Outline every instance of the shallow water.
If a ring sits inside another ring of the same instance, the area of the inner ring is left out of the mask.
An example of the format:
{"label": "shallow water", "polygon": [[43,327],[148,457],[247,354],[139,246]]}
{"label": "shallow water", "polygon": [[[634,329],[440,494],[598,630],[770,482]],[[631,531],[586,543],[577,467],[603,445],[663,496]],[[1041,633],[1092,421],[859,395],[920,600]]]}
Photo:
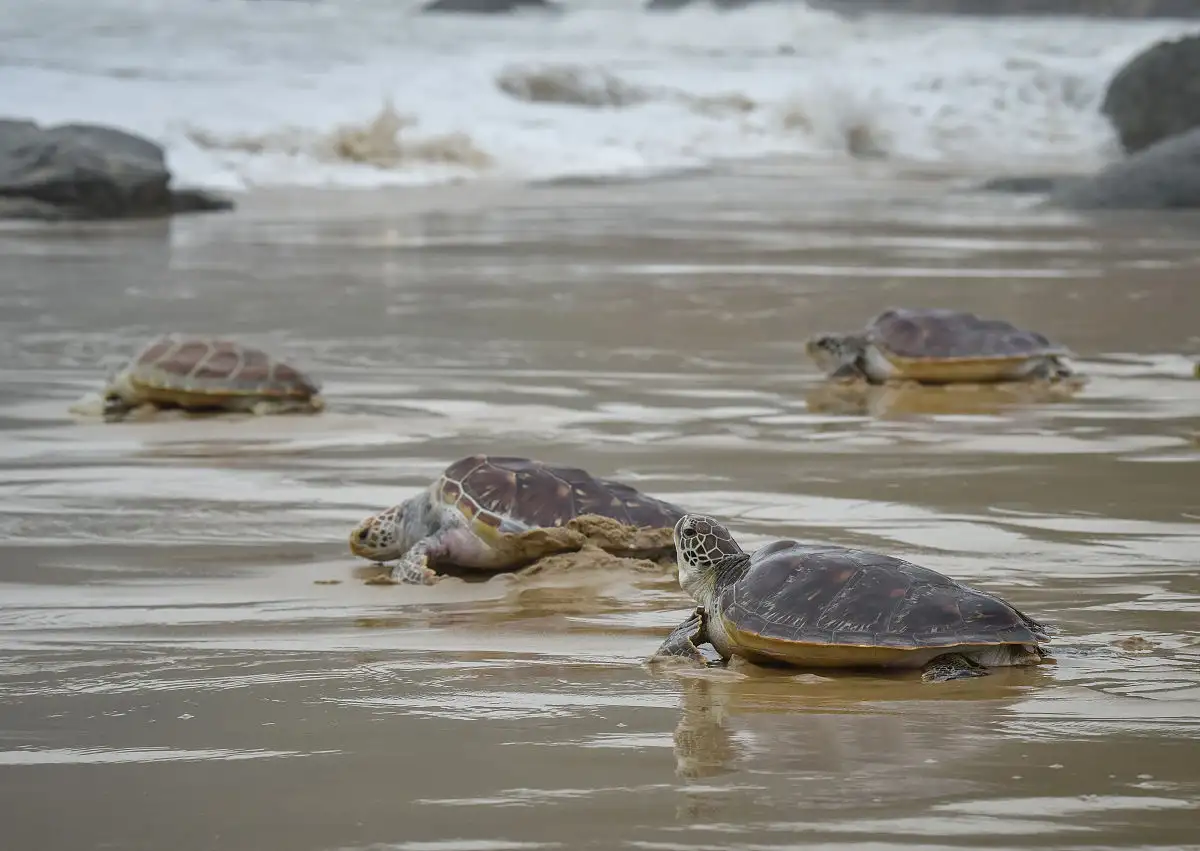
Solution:
{"label": "shallow water", "polygon": [[[1027,200],[969,194],[947,175],[824,174],[786,163],[764,163],[732,174],[640,184],[386,196],[258,194],[236,214],[149,225],[0,230],[0,706],[0,806],[13,848],[228,849],[812,848],[1195,848],[1200,788],[1199,384],[1187,376],[1200,343],[1193,224],[1183,220],[1087,221],[1026,211]],[[785,675],[744,667],[693,675],[653,673],[639,665],[689,607],[669,573],[545,573],[423,588],[365,586],[344,538],[362,515],[412,494],[450,460],[475,451],[527,454],[629,479],[649,492],[726,518],[747,546],[780,535],[885,549],[997,593],[1058,627],[1057,664],[932,687],[907,677]],[[1092,381],[1075,397],[1038,405],[978,392],[876,398],[856,416],[809,409],[818,378],[801,353],[805,334],[855,326],[889,304],[951,304],[1029,323],[1074,348]],[[73,422],[64,410],[149,333],[165,327],[239,334],[289,354],[324,378],[330,411],[318,417],[182,420],[107,425]]]}

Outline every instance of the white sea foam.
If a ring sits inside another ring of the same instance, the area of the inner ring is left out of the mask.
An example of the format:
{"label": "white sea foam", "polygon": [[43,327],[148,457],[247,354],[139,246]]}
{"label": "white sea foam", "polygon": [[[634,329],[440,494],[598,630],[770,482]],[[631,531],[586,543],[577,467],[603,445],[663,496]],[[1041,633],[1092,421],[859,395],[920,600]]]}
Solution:
{"label": "white sea foam", "polygon": [[268,184],[368,186],[470,179],[518,179],[637,174],[702,166],[725,159],[781,154],[822,157],[833,165],[859,157],[1021,168],[1094,165],[1113,153],[1113,134],[1097,108],[1109,76],[1129,57],[1157,39],[1190,29],[1184,21],[985,20],[870,15],[852,22],[787,1],[724,14],[702,7],[671,15],[644,14],[639,0],[567,0],[564,16],[528,14],[506,18],[415,15],[416,0],[209,0],[200,4],[141,0],[10,0],[0,21],[0,110],[41,121],[94,120],[124,126],[162,140],[181,183],[231,189]]}

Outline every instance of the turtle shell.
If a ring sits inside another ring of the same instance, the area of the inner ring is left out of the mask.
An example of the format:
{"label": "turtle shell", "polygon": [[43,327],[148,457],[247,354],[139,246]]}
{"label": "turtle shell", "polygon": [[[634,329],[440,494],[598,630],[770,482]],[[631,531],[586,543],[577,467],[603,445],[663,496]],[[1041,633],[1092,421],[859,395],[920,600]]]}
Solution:
{"label": "turtle shell", "polygon": [[1016,374],[1021,366],[1031,358],[1049,355],[1069,356],[1072,352],[1037,332],[1022,329],[1004,320],[984,319],[973,313],[946,309],[914,309],[892,308],[878,315],[868,326],[868,338],[899,371],[904,378],[934,382],[999,380]]}
{"label": "turtle shell", "polygon": [[716,607],[731,642],[755,655],[806,666],[918,666],[933,655],[924,651],[948,652],[951,648],[1011,644],[1034,645],[1049,638],[1044,627],[1000,599],[957,582],[937,572],[888,555],[834,546],[810,546],[786,540],[764,546],[753,554],[746,575],[722,591]]}
{"label": "turtle shell", "polygon": [[152,340],[125,367],[125,376],[146,401],[180,405],[185,407],[221,404],[223,400],[248,397],[259,399],[308,399],[319,393],[319,385],[305,374],[260,349],[229,340],[168,334]]}
{"label": "turtle shell", "polygon": [[678,506],[644,495],[632,486],[612,480],[594,477],[582,469],[548,464],[527,458],[478,455],[459,460],[445,469],[436,486],[442,501],[457,508],[469,519],[502,531],[522,531],[526,529],[559,527],[578,516],[592,514],[610,518],[628,526],[644,528],[671,528],[685,512]]}

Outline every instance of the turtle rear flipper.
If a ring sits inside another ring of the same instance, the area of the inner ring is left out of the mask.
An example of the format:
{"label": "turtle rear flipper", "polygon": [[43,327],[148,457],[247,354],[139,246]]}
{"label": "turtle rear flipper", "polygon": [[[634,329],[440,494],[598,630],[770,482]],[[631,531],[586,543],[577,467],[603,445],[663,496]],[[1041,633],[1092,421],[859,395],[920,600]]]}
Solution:
{"label": "turtle rear flipper", "polygon": [[949,653],[937,657],[932,660],[924,667],[921,679],[925,683],[945,682],[953,680],[975,678],[989,675],[987,668],[981,664],[960,653]]}

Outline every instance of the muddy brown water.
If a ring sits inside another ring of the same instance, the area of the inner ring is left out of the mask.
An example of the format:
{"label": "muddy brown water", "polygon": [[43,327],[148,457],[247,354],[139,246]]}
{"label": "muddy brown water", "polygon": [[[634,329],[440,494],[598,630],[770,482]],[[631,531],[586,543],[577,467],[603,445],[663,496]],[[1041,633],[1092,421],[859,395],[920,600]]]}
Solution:
{"label": "muddy brown water", "polygon": [[[369,194],[261,193],[235,214],[144,225],[0,230],[0,800],[6,849],[493,850],[535,848],[1200,848],[1200,382],[1186,378],[1200,343],[1200,257],[1188,219],[1092,221],[1028,210],[1029,199],[963,193],[963,176],[807,173],[783,163],[717,176],[640,184]],[[532,455],[628,479],[650,492],[726,518],[747,546],[781,536],[885,549],[988,589],[1057,626],[1057,664],[932,687],[908,677],[784,674],[745,667],[690,676],[649,672],[640,664],[689,607],[669,572],[554,571],[428,588],[363,586],[344,538],[362,515],[412,494],[449,461],[477,450]],[[1075,348],[1092,381],[1078,396],[1037,405],[980,394],[876,399],[858,414],[809,408],[818,378],[801,353],[806,333],[856,326],[888,304],[957,305],[1029,323]],[[316,417],[97,424],[72,422],[64,410],[148,334],[166,327],[237,334],[290,354],[324,378],[329,411]]]}

